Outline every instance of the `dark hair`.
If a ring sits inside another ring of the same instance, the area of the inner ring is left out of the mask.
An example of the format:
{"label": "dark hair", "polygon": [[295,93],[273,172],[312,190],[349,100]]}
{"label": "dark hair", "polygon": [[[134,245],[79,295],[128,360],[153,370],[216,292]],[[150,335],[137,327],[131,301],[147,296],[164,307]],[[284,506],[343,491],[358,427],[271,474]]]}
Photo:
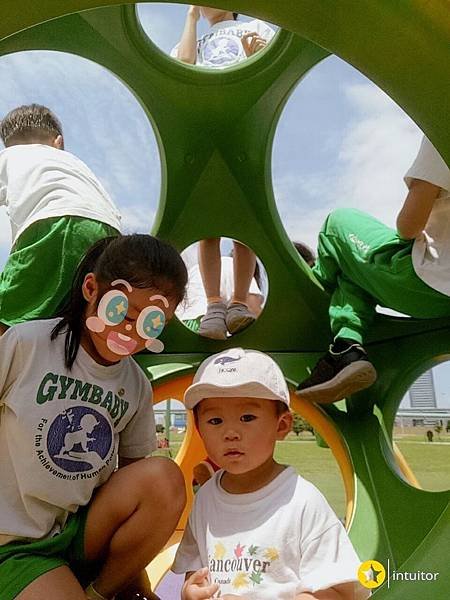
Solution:
{"label": "dark hair", "polygon": [[0,126],[0,136],[5,146],[9,146],[18,143],[26,143],[47,141],[51,137],[56,137],[62,134],[62,127],[60,122],[56,116],[46,107],[38,104],[32,104],[18,107],[9,112],[2,120]]}
{"label": "dark hair", "polygon": [[233,19],[236,20],[237,20],[237,19],[239,15],[239,13],[233,12]]}
{"label": "dark hair", "polygon": [[[269,400],[275,404],[275,412],[277,417],[278,417],[288,412],[290,412],[290,408],[282,401],[278,400]],[[200,403],[199,401],[193,408],[194,421],[197,428],[198,428],[198,410]]]}
{"label": "dark hair", "polygon": [[156,288],[164,292],[167,297],[172,298],[178,303],[184,298],[187,281],[187,270],[182,258],[173,246],[150,235],[140,234],[108,237],[98,241],[89,249],[79,265],[74,277],[69,297],[56,316],[63,317],[53,329],[51,335],[53,341],[60,333],[66,333],[65,346],[65,365],[70,369],[75,361],[84,328],[84,314],[86,303],[82,292],[82,288],[85,277],[90,272],[94,273],[101,290],[108,287],[115,279],[124,279],[134,288]]}
{"label": "dark hair", "polygon": [[301,242],[292,242],[298,252],[310,267],[314,266],[315,262],[316,262],[316,258],[315,254],[311,248],[305,244]]}

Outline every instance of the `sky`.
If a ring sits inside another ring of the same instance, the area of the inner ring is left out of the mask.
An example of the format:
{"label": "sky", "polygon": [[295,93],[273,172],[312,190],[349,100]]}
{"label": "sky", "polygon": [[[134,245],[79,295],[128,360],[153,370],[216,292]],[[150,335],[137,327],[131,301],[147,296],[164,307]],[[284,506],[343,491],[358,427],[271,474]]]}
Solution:
{"label": "sky", "polygon": [[[304,241],[314,249],[322,222],[330,211],[338,207],[357,207],[370,213],[390,226],[395,226],[395,219],[407,192],[403,176],[417,153],[422,134],[419,128],[388,96],[351,66],[334,56],[324,60],[309,73],[293,93],[282,113],[273,144],[272,166],[273,188],[279,212],[289,238]],[[35,102],[49,106],[62,121],[66,148],[85,162],[102,182],[121,211],[126,232],[150,232],[160,195],[160,159],[152,127],[135,97],[116,77],[99,65],[69,54],[35,51],[0,57],[0,81],[9,83],[0,87],[0,117],[16,106]],[[183,27],[187,7],[183,5],[149,3],[138,6],[138,14],[144,29],[154,43],[168,53],[178,41]],[[435,370],[435,381],[439,405],[450,407],[450,362]],[[9,222],[5,210],[0,207],[0,269],[8,256],[11,240]],[[206,31],[206,24],[200,22],[200,32]]]}

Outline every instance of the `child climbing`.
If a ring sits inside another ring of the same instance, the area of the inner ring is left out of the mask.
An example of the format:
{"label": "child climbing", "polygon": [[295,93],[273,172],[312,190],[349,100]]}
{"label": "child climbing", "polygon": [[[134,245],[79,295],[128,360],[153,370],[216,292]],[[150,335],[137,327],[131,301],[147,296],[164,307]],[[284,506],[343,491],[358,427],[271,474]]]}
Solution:
{"label": "child climbing", "polygon": [[428,139],[424,137],[417,157],[405,176],[405,182],[409,190],[402,208],[397,217],[397,232],[368,215],[355,209],[338,209],[329,215],[319,236],[318,257],[313,272],[331,296],[329,312],[333,341],[327,353],[315,366],[310,376],[299,385],[297,394],[304,398],[319,403],[331,403],[369,386],[376,380],[376,372],[362,345],[368,329],[374,318],[377,304],[417,318],[450,317],[450,170]]}
{"label": "child climbing", "polygon": [[55,115],[43,105],[19,106],[7,114],[0,123],[0,135],[6,149],[0,152],[0,205],[7,206],[12,232],[12,250],[0,278],[0,334],[11,325],[28,320],[53,316],[68,292],[79,261],[93,242],[104,237],[118,234],[120,229],[120,216],[108,194],[95,176],[83,162],[65,150],[61,124]]}

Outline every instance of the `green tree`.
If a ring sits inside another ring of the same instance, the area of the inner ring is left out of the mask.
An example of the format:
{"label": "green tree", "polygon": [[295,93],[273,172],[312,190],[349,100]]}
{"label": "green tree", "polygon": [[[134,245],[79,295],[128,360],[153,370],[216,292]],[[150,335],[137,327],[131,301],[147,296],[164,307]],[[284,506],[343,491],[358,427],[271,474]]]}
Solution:
{"label": "green tree", "polygon": [[294,433],[298,436],[302,431],[309,431],[313,434],[313,430],[310,424],[304,419],[299,415],[296,413],[294,413],[293,418],[293,429]]}

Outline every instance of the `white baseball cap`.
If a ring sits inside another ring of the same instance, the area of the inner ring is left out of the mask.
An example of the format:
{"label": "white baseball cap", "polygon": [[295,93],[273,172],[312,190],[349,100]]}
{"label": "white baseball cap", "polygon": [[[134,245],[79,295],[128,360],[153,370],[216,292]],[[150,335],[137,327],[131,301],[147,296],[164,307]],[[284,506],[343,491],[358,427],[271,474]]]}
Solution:
{"label": "white baseball cap", "polygon": [[258,351],[239,348],[232,348],[213,355],[204,360],[195,374],[192,385],[188,387],[184,395],[185,408],[192,409],[203,399],[213,397],[245,397],[258,398],[281,401],[289,408],[289,391],[283,373],[274,360],[264,353]]}

